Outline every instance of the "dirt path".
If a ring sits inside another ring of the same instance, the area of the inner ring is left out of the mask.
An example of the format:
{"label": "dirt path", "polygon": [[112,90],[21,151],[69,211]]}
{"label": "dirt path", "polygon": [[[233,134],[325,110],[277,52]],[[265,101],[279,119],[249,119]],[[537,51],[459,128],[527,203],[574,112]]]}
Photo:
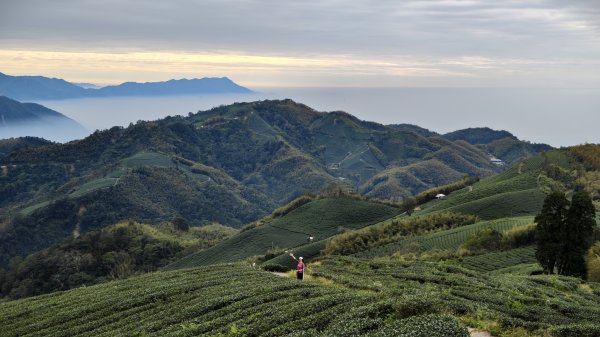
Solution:
{"label": "dirt path", "polygon": [[280,272],[269,272],[280,277],[282,277],[289,278],[290,276],[289,274]]}
{"label": "dirt path", "polygon": [[518,173],[519,175],[522,174],[522,171],[524,164],[522,161],[520,164],[519,162],[518,169]]}
{"label": "dirt path", "polygon": [[472,328],[468,328],[469,333],[471,337],[493,337],[490,333],[486,331],[482,331]]}

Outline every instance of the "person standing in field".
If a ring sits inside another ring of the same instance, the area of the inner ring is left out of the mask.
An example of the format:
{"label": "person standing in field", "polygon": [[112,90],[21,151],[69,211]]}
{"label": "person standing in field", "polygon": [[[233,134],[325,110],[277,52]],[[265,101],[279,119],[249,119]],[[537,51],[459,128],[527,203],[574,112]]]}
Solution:
{"label": "person standing in field", "polygon": [[298,281],[299,280],[303,280],[304,278],[305,265],[303,262],[303,257],[296,258],[293,254],[294,253],[290,253],[290,255],[297,263],[296,273]]}

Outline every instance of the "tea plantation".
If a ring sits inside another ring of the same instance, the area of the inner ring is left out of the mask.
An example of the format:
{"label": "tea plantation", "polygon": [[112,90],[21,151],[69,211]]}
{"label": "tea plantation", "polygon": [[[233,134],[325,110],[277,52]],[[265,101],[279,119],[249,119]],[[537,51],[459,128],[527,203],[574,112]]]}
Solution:
{"label": "tea plantation", "polygon": [[530,246],[526,247],[518,248],[505,251],[495,252],[474,256],[465,257],[460,260],[459,264],[469,269],[488,272],[507,268],[524,264],[529,264],[536,263],[535,254],[535,246]]}
{"label": "tea plantation", "polygon": [[600,330],[600,284],[586,282],[576,278],[541,275],[534,276],[504,275],[490,275],[442,263],[424,262],[401,262],[390,260],[368,260],[345,257],[325,260],[313,267],[313,275],[326,279],[353,289],[384,294],[395,301],[397,310],[401,313],[415,315],[433,313],[451,314],[471,326],[483,328],[498,336],[600,336]]}
{"label": "tea plantation", "polygon": [[118,281],[20,300],[0,303],[0,322],[2,336],[288,336],[366,336],[467,337],[466,326],[484,328],[499,336],[597,336],[600,330],[597,320],[600,314],[600,285],[566,277],[498,275],[490,276],[447,264],[419,262],[374,261],[346,257],[324,260],[312,266],[313,281],[300,281],[284,278],[238,263],[147,274]]}
{"label": "tea plantation", "polygon": [[389,336],[446,337],[468,337],[465,326],[454,317],[433,312],[425,316],[417,316],[399,309],[394,301],[375,292],[359,292],[340,286],[326,286],[316,282],[304,282],[283,278],[240,264],[229,264],[194,269],[152,273],[124,280],[11,302],[0,303],[0,322],[2,336],[237,336]]}
{"label": "tea plantation", "polygon": [[499,231],[505,231],[515,227],[533,222],[533,217],[518,217],[516,218],[506,218],[489,221],[484,221],[469,225],[458,227],[453,229],[436,232],[429,234],[406,238],[406,239],[394,242],[359,253],[357,256],[364,257],[371,257],[391,255],[405,247],[412,244],[417,244],[421,249],[428,250],[432,249],[455,250],[471,235],[485,228],[492,228]]}
{"label": "tea plantation", "polygon": [[167,267],[167,269],[186,268],[240,260],[253,256],[264,254],[271,248],[289,248],[295,251],[301,247],[308,244],[307,237],[312,236],[318,241],[328,238],[346,229],[357,229],[391,218],[399,213],[398,209],[382,204],[347,197],[318,199],[302,206],[281,217],[276,218],[267,224],[245,231],[211,248],[186,257]]}

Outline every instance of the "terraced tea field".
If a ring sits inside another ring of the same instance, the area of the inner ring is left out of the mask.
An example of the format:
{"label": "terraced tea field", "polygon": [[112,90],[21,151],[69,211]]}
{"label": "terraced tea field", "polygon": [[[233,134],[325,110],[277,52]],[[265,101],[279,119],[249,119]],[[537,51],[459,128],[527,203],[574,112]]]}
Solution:
{"label": "terraced tea field", "polygon": [[536,263],[535,254],[536,246],[529,246],[505,251],[495,252],[474,256],[463,257],[458,263],[462,266],[470,269],[479,271],[486,272],[502,269],[523,264],[527,264]]}
{"label": "terraced tea field", "polygon": [[420,214],[425,214],[442,211],[450,211],[468,214],[474,214],[485,219],[494,219],[525,215],[534,215],[541,207],[545,195],[539,189],[537,178],[542,169],[544,159],[540,156],[528,159],[521,165],[517,165],[498,175],[484,179],[470,187],[454,192],[444,199],[434,201],[426,205]]}
{"label": "terraced tea field", "polygon": [[498,274],[492,275],[444,263],[426,262],[403,262],[384,260],[374,260],[345,257],[322,260],[312,266],[313,275],[320,277],[352,289],[380,293],[395,301],[397,310],[401,312],[417,314],[437,312],[444,312],[463,317],[470,325],[486,329],[496,336],[600,336],[600,325],[597,319],[600,315],[600,283],[588,283],[580,279],[553,275],[524,275]]}
{"label": "terraced tea field", "polygon": [[492,228],[501,231],[506,231],[514,227],[528,224],[533,222],[533,217],[519,217],[515,218],[507,218],[496,220],[479,222],[471,225],[463,226],[448,230],[442,231],[420,236],[412,237],[399,241],[393,242],[383,246],[374,248],[368,251],[362,252],[356,255],[362,257],[371,257],[391,255],[409,245],[415,243],[425,250],[437,249],[450,250],[456,250],[470,235],[479,231],[485,228]]}
{"label": "terraced tea field", "polygon": [[[213,266],[199,269],[152,273],[130,279],[22,300],[0,303],[0,322],[3,337],[45,336],[274,336],[361,336],[371,333],[381,336],[389,336],[391,331],[404,331],[407,336],[434,337],[467,337],[466,328],[454,318],[436,314],[405,319],[393,318],[394,309],[390,301],[376,294],[360,293],[345,288],[283,278],[239,264]],[[432,330],[442,327],[440,331]]]}
{"label": "terraced tea field", "polygon": [[[348,198],[325,198],[308,203],[294,210],[282,217],[278,217],[266,224],[240,233],[232,238],[206,250],[188,256],[170,265],[166,269],[186,268],[240,260],[253,256],[264,254],[271,248],[290,248],[296,252],[300,249],[308,249],[308,237],[312,236],[318,241],[324,240],[336,234],[345,229],[358,229],[391,218],[399,213],[398,209],[382,204]],[[320,246],[314,244],[312,253],[318,253]]]}

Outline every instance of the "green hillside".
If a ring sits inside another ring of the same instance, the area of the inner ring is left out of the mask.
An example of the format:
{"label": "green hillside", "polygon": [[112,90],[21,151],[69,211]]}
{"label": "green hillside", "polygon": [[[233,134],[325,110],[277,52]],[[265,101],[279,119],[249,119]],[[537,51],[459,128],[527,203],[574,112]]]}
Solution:
{"label": "green hillside", "polygon": [[600,332],[597,318],[600,313],[600,284],[586,282],[576,278],[543,275],[527,276],[504,274],[490,275],[439,262],[400,262],[396,260],[375,260],[344,257],[324,260],[312,267],[312,274],[329,281],[355,290],[377,292],[399,302],[399,306],[406,312],[417,314],[434,310],[444,311],[460,317],[471,326],[484,328],[496,336],[597,336]]}
{"label": "green hillside", "polygon": [[[514,269],[508,271],[508,268],[514,268],[515,266],[536,264],[538,262],[535,258],[535,246],[529,246],[505,251],[495,252],[474,256],[463,257],[458,263],[462,266],[471,269],[484,272],[497,271],[504,269],[504,272],[514,272]],[[536,269],[541,271],[541,266]]]}
{"label": "green hillside", "polygon": [[0,269],[0,296],[4,298],[20,298],[89,285],[110,280],[125,278],[136,274],[153,271],[177,259],[199,250],[207,248],[237,233],[236,229],[216,224],[200,227],[187,228],[180,220],[178,227],[170,222],[152,226],[129,221],[109,226],[67,239],[59,244],[32,254],[23,259],[13,259],[6,271]]}
{"label": "green hillside", "polygon": [[451,211],[478,215],[485,219],[493,219],[516,216],[533,215],[537,213],[541,207],[545,195],[541,190],[538,177],[543,173],[545,158],[542,156],[536,156],[516,165],[497,175],[483,179],[469,187],[454,192],[443,199],[433,201],[423,206],[422,215],[440,211]]}
{"label": "green hillside", "polygon": [[596,318],[600,312],[600,289],[597,284],[587,284],[575,278],[548,276],[483,275],[462,268],[433,263],[372,262],[368,260],[343,258],[326,260],[312,267],[313,279],[302,282],[273,275],[243,264],[227,264],[191,269],[152,273],[123,280],[27,299],[0,303],[0,323],[3,328],[3,336],[207,336],[340,336],[467,337],[466,326],[485,328],[499,336],[592,336],[600,331]]}
{"label": "green hillside", "polygon": [[49,141],[45,140],[41,138],[33,137],[19,137],[21,138],[16,138],[0,139],[0,157],[7,156],[13,152],[30,148],[38,147],[53,144]]}
{"label": "green hillside", "polygon": [[194,225],[216,222],[235,227],[254,221],[307,192],[315,193],[336,181],[371,197],[398,200],[428,188],[458,180],[465,175],[489,176],[504,169],[493,164],[486,150],[460,139],[452,141],[417,127],[404,125],[387,126],[362,120],[343,112],[320,112],[290,100],[269,100],[218,107],[205,111],[148,122],[140,121],[125,128],[117,127],[95,132],[84,139],[63,144],[40,144],[25,140],[0,143],[0,174],[0,229],[0,266],[6,266],[11,258],[45,248],[66,238],[78,224],[83,232],[131,218],[149,223],[158,223],[181,215]]}
{"label": "green hillside", "polygon": [[[141,153],[129,158],[105,171],[103,175],[76,179],[58,189],[65,192],[62,198],[34,200],[29,207],[21,209],[11,221],[11,225],[0,232],[0,266],[6,265],[13,256],[26,256],[31,253],[59,243],[70,236],[76,228],[83,233],[127,219],[133,219],[144,222],[154,223],[172,220],[175,216],[182,216],[193,225],[204,225],[209,223],[207,219],[212,219],[216,222],[233,226],[239,226],[266,214],[273,206],[269,199],[261,193],[247,187],[216,169],[194,163],[189,166],[177,164],[160,154]],[[155,163],[142,166],[140,162],[151,160]]]}
{"label": "green hillside", "polygon": [[206,250],[188,256],[168,266],[167,269],[185,268],[197,266],[203,266],[218,263],[235,261],[258,255],[264,255],[268,250],[278,248],[287,248],[295,251],[308,243],[308,237],[313,236],[318,242],[345,230],[361,228],[392,217],[399,213],[398,209],[383,204],[360,200],[348,197],[318,199],[300,207],[259,227],[244,231],[228,240]]}
{"label": "green hillside", "polygon": [[451,229],[439,231],[429,234],[410,237],[365,251],[356,255],[363,257],[387,256],[403,250],[403,248],[410,246],[414,249],[416,247],[425,251],[434,249],[447,250],[456,250],[466,241],[469,236],[485,228],[491,228],[501,232],[509,230],[515,227],[525,225],[533,222],[533,217],[521,217],[517,218],[505,218],[489,221],[484,221]]}
{"label": "green hillside", "polygon": [[342,287],[286,279],[239,264],[214,266],[181,271],[153,273],[125,280],[17,301],[0,303],[0,323],[3,327],[3,336],[73,336],[77,335],[110,336],[322,336],[374,336],[387,336],[394,331],[404,331],[407,335],[421,337],[467,337],[466,328],[454,318],[434,312],[430,315],[413,317],[396,309],[393,302],[374,293],[361,293]]}

